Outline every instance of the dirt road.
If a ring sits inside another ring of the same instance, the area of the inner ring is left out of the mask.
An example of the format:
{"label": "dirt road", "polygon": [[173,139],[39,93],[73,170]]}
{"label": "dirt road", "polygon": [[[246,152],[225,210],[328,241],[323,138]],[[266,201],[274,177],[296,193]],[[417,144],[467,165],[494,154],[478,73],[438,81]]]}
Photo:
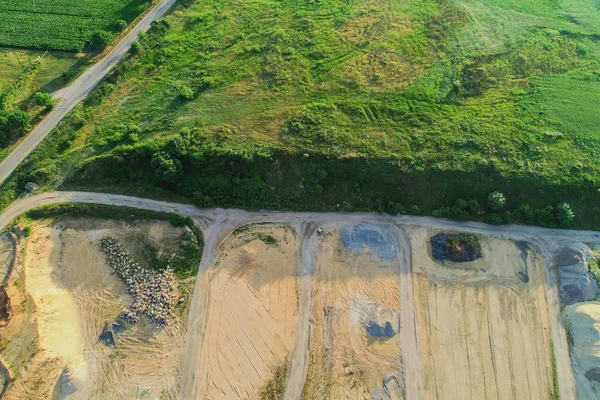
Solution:
{"label": "dirt road", "polygon": [[18,166],[41,142],[74,107],[85,98],[88,94],[126,54],[140,33],[148,30],[152,22],[160,18],[175,4],[177,0],[161,0],[114,48],[99,61],[87,70],[69,86],[59,91],[58,95],[61,99],[60,103],[35,128],[0,164],[0,184],[4,182]]}
{"label": "dirt road", "polygon": [[[246,224],[261,222],[279,223],[297,227],[335,223],[350,224],[358,223],[393,224],[404,226],[418,226],[430,229],[455,230],[515,240],[525,240],[535,245],[545,260],[551,260],[556,248],[564,241],[600,242],[600,233],[593,231],[575,231],[514,225],[496,226],[473,222],[458,222],[428,217],[400,216],[394,217],[387,215],[371,213],[331,213],[260,211],[254,212],[231,209],[199,209],[194,206],[119,195],[79,192],[51,192],[28,197],[15,202],[0,217],[0,229],[4,228],[21,213],[40,205],[65,202],[89,203],[125,206],[156,211],[177,213],[194,218],[203,227],[206,239],[204,256],[201,263],[196,290],[193,296],[187,331],[187,347],[183,361],[182,398],[194,398],[200,381],[195,374],[204,335],[205,301],[206,294],[199,291],[205,270],[213,264],[218,246],[224,236],[234,228]],[[300,397],[306,372],[309,333],[307,315],[310,308],[311,265],[314,265],[314,246],[311,242],[310,230],[306,229],[302,235],[303,247],[301,264],[306,268],[300,274],[301,295],[298,339],[292,359],[286,399],[296,399]],[[574,384],[565,332],[559,317],[557,288],[553,283],[555,279],[551,268],[545,268],[549,285],[547,295],[551,316],[551,336],[554,343],[560,393],[563,399],[574,399]],[[416,342],[406,340],[401,344],[407,379],[406,387],[408,398],[418,398],[422,384],[417,352],[415,350]],[[414,329],[414,307],[402,307],[401,311],[405,329]],[[404,304],[412,304],[412,287],[407,280],[399,279]],[[403,253],[399,267],[400,273],[408,277],[410,272],[410,254]],[[398,237],[404,243],[405,237],[399,228]]]}

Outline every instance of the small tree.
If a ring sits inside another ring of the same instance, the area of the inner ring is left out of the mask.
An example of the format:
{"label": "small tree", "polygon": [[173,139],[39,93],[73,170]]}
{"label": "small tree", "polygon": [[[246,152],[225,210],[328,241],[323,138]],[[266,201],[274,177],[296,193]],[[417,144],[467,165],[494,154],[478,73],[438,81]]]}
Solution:
{"label": "small tree", "polygon": [[503,209],[505,205],[506,201],[505,195],[498,191],[493,191],[488,197],[488,204],[490,208],[494,211],[498,211]]}
{"label": "small tree", "polygon": [[188,101],[193,99],[195,95],[194,91],[188,86],[184,84],[181,88],[180,91],[180,96],[184,99]]}
{"label": "small tree", "polygon": [[29,124],[31,117],[28,113],[20,110],[12,111],[8,116],[5,124],[5,128],[8,133],[15,135],[20,135],[25,133],[29,128]]}
{"label": "small tree", "polygon": [[159,151],[153,154],[152,158],[151,163],[155,171],[156,177],[162,181],[170,182],[179,176],[182,170],[182,165],[180,161],[171,157],[168,153]]}
{"label": "small tree", "polygon": [[90,49],[97,51],[101,51],[105,49],[109,45],[113,38],[113,36],[110,32],[102,31],[98,31],[93,33],[90,39]]}
{"label": "small tree", "polygon": [[124,30],[127,26],[127,22],[124,20],[119,20],[117,21],[116,21],[113,27],[116,32],[120,32]]}
{"label": "small tree", "polygon": [[571,208],[569,204],[565,202],[560,202],[562,203],[557,204],[555,208],[554,213],[555,220],[559,226],[569,226],[574,219],[575,215]]}
{"label": "small tree", "polygon": [[52,98],[52,97],[49,93],[43,92],[36,92],[35,95],[35,101],[36,105],[41,106],[47,109],[52,109],[54,105]]}

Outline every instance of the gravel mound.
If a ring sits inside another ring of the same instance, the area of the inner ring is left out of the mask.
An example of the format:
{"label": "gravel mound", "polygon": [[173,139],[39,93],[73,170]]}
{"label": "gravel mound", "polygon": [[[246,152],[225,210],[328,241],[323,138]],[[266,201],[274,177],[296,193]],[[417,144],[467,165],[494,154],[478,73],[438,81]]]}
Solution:
{"label": "gravel mound", "polygon": [[589,262],[592,260],[593,254],[587,246],[582,245],[580,248],[565,248],[558,253],[555,260],[558,266],[558,270],[560,281],[560,293],[562,305],[568,305],[589,300],[593,300],[600,291],[597,283],[593,277],[589,272]]}
{"label": "gravel mound", "polygon": [[143,268],[129,255],[115,238],[105,237],[100,240],[98,245],[106,257],[109,265],[128,286],[128,292],[133,296],[133,303],[129,308],[122,311],[121,318],[130,323],[137,323],[141,315],[146,314],[157,326],[162,327],[167,325],[175,318],[172,310],[175,300],[173,293],[174,288],[173,277],[173,270],[168,268],[161,273],[154,272]]}
{"label": "gravel mound", "polygon": [[430,240],[432,251],[432,256],[437,260],[441,261],[448,260],[454,262],[466,262],[473,261],[482,257],[481,247],[476,236],[468,234],[452,234],[438,233],[430,238]]}

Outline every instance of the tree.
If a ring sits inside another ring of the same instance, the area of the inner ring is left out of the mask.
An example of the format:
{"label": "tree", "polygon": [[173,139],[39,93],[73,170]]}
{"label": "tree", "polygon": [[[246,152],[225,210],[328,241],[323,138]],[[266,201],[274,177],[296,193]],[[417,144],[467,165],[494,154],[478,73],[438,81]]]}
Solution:
{"label": "tree", "polygon": [[488,204],[490,208],[494,211],[498,211],[503,209],[506,203],[506,200],[505,195],[498,191],[493,191],[488,197]]}
{"label": "tree", "polygon": [[165,152],[160,151],[153,154],[151,164],[154,168],[156,177],[161,181],[170,182],[181,174],[182,170],[182,166],[181,162],[177,159],[173,159],[169,154]]}
{"label": "tree", "polygon": [[36,92],[35,95],[35,101],[36,105],[41,106],[47,109],[52,109],[54,105],[52,98],[52,97],[49,93],[43,92]]}
{"label": "tree", "polygon": [[124,20],[119,20],[117,21],[116,21],[113,27],[116,32],[120,32],[124,30],[127,26],[127,22]]}
{"label": "tree", "polygon": [[90,49],[97,51],[101,51],[105,49],[109,45],[113,38],[113,36],[110,32],[104,31],[97,31],[93,33],[90,39]]}
{"label": "tree", "polygon": [[19,110],[17,110],[10,113],[7,118],[5,125],[6,130],[9,134],[16,135],[21,135],[25,133],[29,127],[29,123],[31,116],[26,112]]}
{"label": "tree", "polygon": [[180,95],[183,99],[188,100],[188,101],[193,99],[195,95],[194,91],[188,86],[184,84],[181,88],[180,91]]}
{"label": "tree", "polygon": [[557,204],[555,208],[554,213],[555,220],[559,226],[569,226],[574,219],[575,215],[571,208],[569,204],[565,202],[560,202],[562,203]]}

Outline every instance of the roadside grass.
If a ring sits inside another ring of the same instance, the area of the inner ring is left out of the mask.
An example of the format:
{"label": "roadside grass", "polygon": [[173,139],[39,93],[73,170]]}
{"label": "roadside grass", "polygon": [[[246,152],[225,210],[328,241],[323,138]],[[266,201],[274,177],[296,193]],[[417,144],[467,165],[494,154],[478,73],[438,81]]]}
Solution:
{"label": "roadside grass", "polygon": [[288,362],[287,357],[284,361],[278,365],[275,371],[273,378],[267,382],[265,386],[261,389],[259,397],[263,400],[280,400],[284,398],[286,383],[287,376],[288,372]]}
{"label": "roadside grass", "polygon": [[76,68],[79,57],[71,53],[53,52],[46,53],[43,51],[7,48],[0,48],[0,64],[2,67],[0,70],[0,92],[15,81],[23,70],[30,66],[33,61],[43,56],[43,62],[35,78],[29,88],[30,92],[42,88],[46,88],[50,91],[58,86],[52,82],[62,79],[61,75],[68,72],[71,68]]}

